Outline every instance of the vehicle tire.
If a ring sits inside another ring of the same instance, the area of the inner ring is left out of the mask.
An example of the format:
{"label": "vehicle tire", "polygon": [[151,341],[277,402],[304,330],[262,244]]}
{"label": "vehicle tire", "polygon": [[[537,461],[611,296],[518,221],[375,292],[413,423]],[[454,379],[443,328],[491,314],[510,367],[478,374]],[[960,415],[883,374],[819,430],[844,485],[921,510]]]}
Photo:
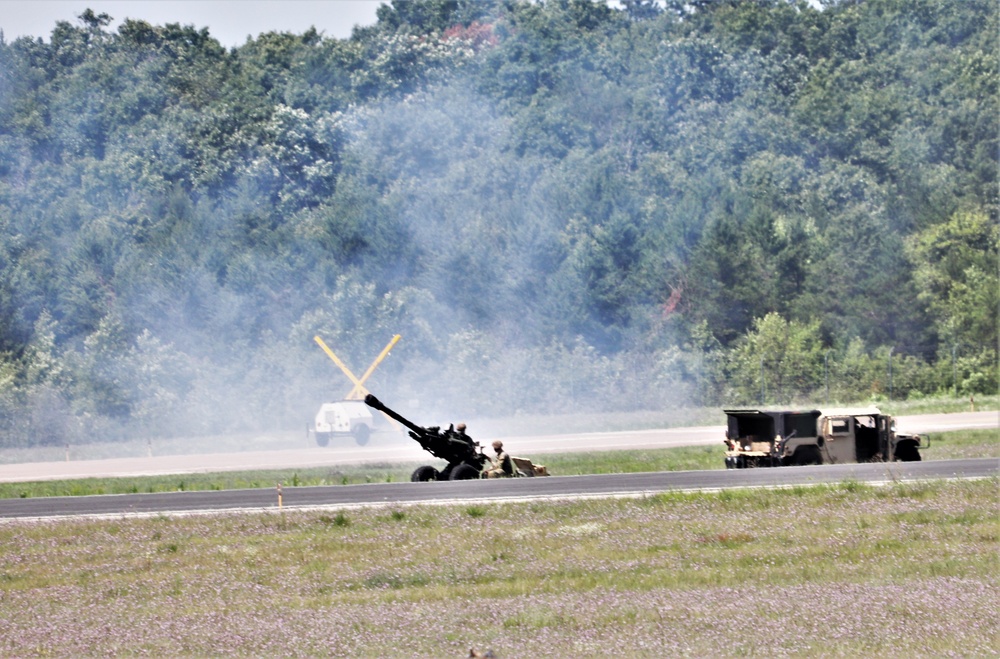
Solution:
{"label": "vehicle tire", "polygon": [[464,463],[455,466],[451,471],[449,475],[449,480],[466,480],[477,479],[480,475],[479,471],[472,466]]}
{"label": "vehicle tire", "polygon": [[796,449],[792,461],[794,465],[803,466],[815,464],[822,464],[822,457],[818,447],[812,446],[803,446]]}
{"label": "vehicle tire", "polygon": [[321,447],[325,447],[329,445],[329,441],[330,437],[328,433],[324,433],[316,432],[315,437],[317,445]]}
{"label": "vehicle tire", "polygon": [[411,482],[425,482],[438,480],[439,473],[433,466],[420,466],[411,474]]}
{"label": "vehicle tire", "polygon": [[370,430],[368,426],[364,425],[358,425],[353,432],[356,443],[360,446],[365,446],[369,442],[370,436]]}
{"label": "vehicle tire", "polygon": [[921,461],[921,457],[919,452],[914,444],[910,442],[906,442],[897,446],[895,452],[895,460],[904,462]]}

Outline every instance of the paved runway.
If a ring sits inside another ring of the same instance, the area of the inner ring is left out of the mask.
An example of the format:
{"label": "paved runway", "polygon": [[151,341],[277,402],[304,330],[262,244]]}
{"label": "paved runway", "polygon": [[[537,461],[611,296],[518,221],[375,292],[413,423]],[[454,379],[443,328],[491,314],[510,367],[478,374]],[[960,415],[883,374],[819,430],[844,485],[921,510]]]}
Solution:
{"label": "paved runway", "polygon": [[[282,510],[332,509],[379,505],[401,506],[422,503],[476,501],[500,502],[599,496],[644,496],[666,491],[806,485],[851,481],[879,483],[952,478],[996,478],[1000,473],[1000,459],[967,459],[900,463],[882,463],[806,466],[757,469],[666,472],[416,483],[400,483],[282,488]],[[278,491],[274,488],[265,489],[186,492],[0,500],[0,518],[47,518],[84,515],[111,517],[143,515],[233,511],[278,512]]]}

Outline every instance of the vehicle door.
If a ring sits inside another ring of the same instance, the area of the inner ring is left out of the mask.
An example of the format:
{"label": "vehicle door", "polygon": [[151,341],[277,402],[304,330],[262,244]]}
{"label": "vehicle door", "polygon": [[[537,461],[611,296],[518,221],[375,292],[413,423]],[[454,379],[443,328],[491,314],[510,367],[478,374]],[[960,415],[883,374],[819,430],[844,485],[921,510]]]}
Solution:
{"label": "vehicle door", "polygon": [[894,446],[893,437],[895,430],[895,421],[886,415],[879,415],[876,419],[876,425],[878,432],[878,440],[880,450],[883,460],[890,462],[894,460]]}
{"label": "vehicle door", "polygon": [[820,449],[825,462],[829,462],[835,464],[855,462],[856,458],[854,430],[854,419],[850,416],[831,416],[825,418],[823,423],[822,442]]}

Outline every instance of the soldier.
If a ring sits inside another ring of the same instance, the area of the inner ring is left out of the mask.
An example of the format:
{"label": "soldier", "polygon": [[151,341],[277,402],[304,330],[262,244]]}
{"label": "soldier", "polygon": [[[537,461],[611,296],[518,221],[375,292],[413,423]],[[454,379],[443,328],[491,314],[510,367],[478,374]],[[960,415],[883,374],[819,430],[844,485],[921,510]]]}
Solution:
{"label": "soldier", "polygon": [[450,447],[451,454],[462,457],[459,459],[470,459],[475,455],[478,445],[466,432],[466,423],[459,423],[457,426],[451,427],[443,434]]}
{"label": "soldier", "polygon": [[496,453],[496,457],[491,459],[492,463],[492,467],[484,473],[486,478],[495,478],[510,477],[514,476],[514,468],[512,459],[503,449],[503,445],[500,440],[496,440],[491,444]]}

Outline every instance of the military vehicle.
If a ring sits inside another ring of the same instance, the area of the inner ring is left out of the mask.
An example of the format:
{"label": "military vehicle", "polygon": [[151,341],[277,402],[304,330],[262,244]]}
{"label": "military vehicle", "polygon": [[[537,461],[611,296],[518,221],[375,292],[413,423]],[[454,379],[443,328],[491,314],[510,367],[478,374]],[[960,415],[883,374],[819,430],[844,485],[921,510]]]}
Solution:
{"label": "military vehicle", "polygon": [[787,410],[771,411],[751,409],[727,410],[726,450],[725,463],[727,468],[740,468],[773,466],[886,461],[920,461],[919,449],[924,448],[919,435],[900,434],[896,432],[895,420],[875,407],[868,408],[794,411]]}
{"label": "military vehicle", "polygon": [[[372,394],[367,394],[364,400],[365,404],[385,414],[407,428],[409,436],[418,442],[425,451],[447,463],[443,469],[439,470],[429,465],[418,467],[411,476],[411,481],[416,482],[454,480],[464,480],[480,478],[492,464],[491,459],[482,452],[482,447],[463,432],[456,431],[453,425],[442,431],[439,425],[425,428],[417,425],[387,407]],[[530,460],[522,458],[512,458],[515,467],[515,476],[525,476],[548,475],[548,471],[544,466],[532,464]]]}
{"label": "military vehicle", "polygon": [[359,400],[344,400],[342,401],[322,404],[314,419],[313,424],[307,430],[319,446],[326,447],[332,438],[338,436],[353,436],[357,444],[363,446],[368,443],[374,426],[374,420],[371,411]]}

